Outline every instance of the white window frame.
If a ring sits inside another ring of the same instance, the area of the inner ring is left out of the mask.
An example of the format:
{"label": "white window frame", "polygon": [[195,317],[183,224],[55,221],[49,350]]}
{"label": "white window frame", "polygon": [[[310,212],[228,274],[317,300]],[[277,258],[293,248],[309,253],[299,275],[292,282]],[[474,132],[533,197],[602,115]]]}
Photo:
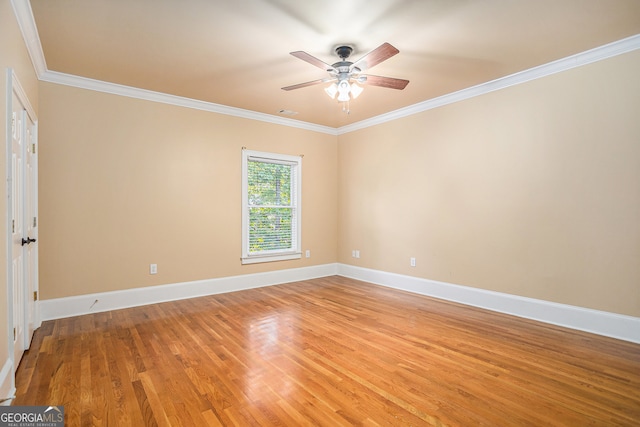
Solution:
{"label": "white window frame", "polygon": [[[249,264],[298,259],[302,258],[301,245],[301,227],[302,223],[301,219],[302,157],[242,149],[242,255],[241,260],[242,264]],[[295,183],[293,194],[291,198],[295,217],[291,224],[296,227],[292,239],[292,248],[287,250],[277,250],[262,252],[255,254],[249,253],[249,215],[248,192],[248,161],[255,160],[271,163],[276,163],[285,164],[293,166],[293,172]]]}

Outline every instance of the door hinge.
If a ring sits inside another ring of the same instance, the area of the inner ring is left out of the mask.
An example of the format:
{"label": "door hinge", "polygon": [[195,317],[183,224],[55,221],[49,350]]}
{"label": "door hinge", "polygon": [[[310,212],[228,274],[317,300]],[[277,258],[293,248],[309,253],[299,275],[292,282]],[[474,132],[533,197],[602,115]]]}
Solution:
{"label": "door hinge", "polygon": [[32,153],[35,154],[36,154],[36,145],[34,142],[32,145]]}
{"label": "door hinge", "polygon": [[35,217],[33,217],[33,227],[37,227],[37,218]]}
{"label": "door hinge", "polygon": [[34,291],[33,294],[34,301],[38,301],[38,291]]}
{"label": "door hinge", "polygon": [[14,326],[13,331],[13,338],[15,342],[17,334],[16,332],[16,328]]}
{"label": "door hinge", "polygon": [[15,220],[12,220],[12,233],[15,233]]}

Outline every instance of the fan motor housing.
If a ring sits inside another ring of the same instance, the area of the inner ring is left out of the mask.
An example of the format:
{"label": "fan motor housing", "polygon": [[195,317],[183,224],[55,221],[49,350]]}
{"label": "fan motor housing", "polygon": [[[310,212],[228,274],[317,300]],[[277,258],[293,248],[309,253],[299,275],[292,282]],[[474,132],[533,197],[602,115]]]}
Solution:
{"label": "fan motor housing", "polygon": [[358,74],[361,70],[357,68],[351,69],[353,62],[347,61],[347,58],[351,55],[353,51],[353,47],[348,45],[342,45],[335,48],[335,53],[339,56],[341,60],[331,65],[333,68],[338,71],[339,74],[350,73],[354,72]]}
{"label": "fan motor housing", "polygon": [[335,50],[335,51],[339,58],[341,58],[343,61],[349,57],[353,51],[353,48],[350,46],[345,46],[338,46]]}

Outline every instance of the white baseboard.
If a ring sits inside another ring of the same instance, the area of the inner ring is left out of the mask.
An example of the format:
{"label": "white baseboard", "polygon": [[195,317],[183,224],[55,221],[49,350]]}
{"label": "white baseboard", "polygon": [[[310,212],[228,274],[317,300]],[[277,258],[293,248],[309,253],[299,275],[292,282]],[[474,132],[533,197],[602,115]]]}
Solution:
{"label": "white baseboard", "polygon": [[[197,281],[91,294],[40,301],[40,317],[43,321],[112,310],[249,289],[333,275],[339,275],[402,290],[543,322],[632,342],[640,343],[640,318],[540,300],[458,285],[341,264],[327,264],[316,266]],[[5,373],[6,364],[0,374]]]}
{"label": "white baseboard", "polygon": [[339,275],[406,291],[513,315],[542,322],[610,337],[640,344],[640,318],[562,304],[469,287],[380,271],[362,268],[338,263],[338,271]]}
{"label": "white baseboard", "polygon": [[249,289],[328,276],[337,275],[337,264],[326,264],[315,266],[228,277],[164,285],[90,294],[46,300],[41,300],[39,308],[41,321],[43,321],[94,313],[177,300]]}
{"label": "white baseboard", "polygon": [[13,366],[13,361],[8,357],[0,371],[0,401],[3,400],[0,405],[7,406],[11,404],[15,395],[16,390],[14,384],[13,377],[14,373],[12,368]]}

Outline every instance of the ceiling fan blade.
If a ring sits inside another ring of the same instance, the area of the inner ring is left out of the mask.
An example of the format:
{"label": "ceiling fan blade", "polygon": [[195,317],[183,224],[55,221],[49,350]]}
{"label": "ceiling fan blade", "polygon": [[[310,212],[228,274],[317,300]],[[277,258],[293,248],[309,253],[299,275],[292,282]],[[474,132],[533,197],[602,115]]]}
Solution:
{"label": "ceiling fan blade", "polygon": [[365,84],[387,88],[402,90],[406,87],[409,82],[408,80],[394,78],[369,75],[366,75],[366,80],[361,83]]}
{"label": "ceiling fan blade", "polygon": [[390,44],[385,42],[377,48],[368,53],[357,61],[351,66],[351,69],[358,68],[363,71],[372,67],[382,62],[399,53],[399,50]]}
{"label": "ceiling fan blade", "polygon": [[303,51],[296,51],[294,52],[290,52],[290,54],[317,67],[326,71],[336,71],[333,66],[328,64],[313,56]]}
{"label": "ceiling fan blade", "polygon": [[285,87],[281,89],[287,91],[301,88],[319,84],[335,80],[334,78],[326,78],[324,79],[320,79],[303,83],[301,83]]}

